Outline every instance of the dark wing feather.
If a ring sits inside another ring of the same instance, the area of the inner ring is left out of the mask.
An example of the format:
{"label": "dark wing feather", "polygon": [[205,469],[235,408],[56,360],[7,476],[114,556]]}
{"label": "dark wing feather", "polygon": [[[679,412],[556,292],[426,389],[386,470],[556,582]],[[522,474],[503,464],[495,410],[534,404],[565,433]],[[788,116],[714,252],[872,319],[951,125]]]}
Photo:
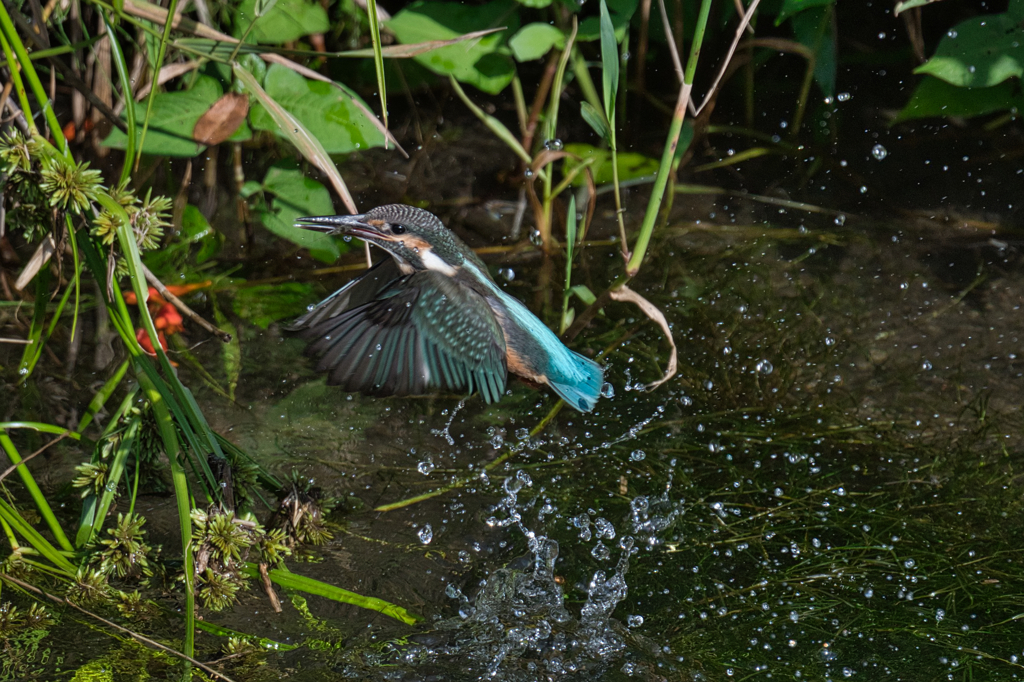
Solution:
{"label": "dark wing feather", "polygon": [[499,400],[505,389],[507,378],[506,355],[503,333],[490,307],[480,295],[439,272],[424,271],[395,279],[378,288],[373,300],[353,305],[354,296],[346,301],[325,301],[333,306],[331,313],[318,315],[311,325],[304,328],[302,336],[311,340],[307,353],[318,358],[317,371],[329,373],[329,384],[342,386],[343,390],[373,395],[419,395],[439,390],[470,393],[479,391],[488,403]]}

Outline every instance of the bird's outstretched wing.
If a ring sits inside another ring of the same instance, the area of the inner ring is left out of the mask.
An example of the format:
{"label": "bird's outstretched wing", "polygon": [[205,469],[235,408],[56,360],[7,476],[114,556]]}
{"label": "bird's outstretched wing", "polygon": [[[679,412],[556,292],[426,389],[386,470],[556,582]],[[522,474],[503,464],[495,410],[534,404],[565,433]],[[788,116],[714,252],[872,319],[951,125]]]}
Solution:
{"label": "bird's outstretched wing", "polygon": [[380,291],[402,276],[402,274],[393,258],[387,257],[377,263],[361,276],[349,282],[287,327],[288,332],[302,332],[316,326],[323,321],[336,316],[348,310],[368,303],[376,298]]}
{"label": "bird's outstretched wing", "polygon": [[442,274],[431,271],[421,271],[380,285],[371,301],[359,303],[354,291],[346,302],[342,300],[344,289],[308,314],[309,323],[303,325],[302,337],[311,341],[306,353],[319,359],[317,371],[329,373],[328,384],[341,386],[343,390],[373,395],[419,395],[441,390],[471,393],[478,390],[487,403],[498,401],[504,392],[507,379],[506,352],[503,333],[493,313],[483,297]]}

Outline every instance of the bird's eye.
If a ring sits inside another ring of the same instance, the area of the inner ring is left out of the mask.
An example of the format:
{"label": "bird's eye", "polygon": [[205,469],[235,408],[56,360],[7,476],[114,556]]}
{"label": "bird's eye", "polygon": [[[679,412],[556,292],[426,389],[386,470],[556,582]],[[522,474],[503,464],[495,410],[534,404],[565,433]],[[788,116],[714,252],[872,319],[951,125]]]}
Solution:
{"label": "bird's eye", "polygon": [[398,224],[391,225],[391,232],[394,234],[403,234],[406,232],[406,228],[402,225]]}

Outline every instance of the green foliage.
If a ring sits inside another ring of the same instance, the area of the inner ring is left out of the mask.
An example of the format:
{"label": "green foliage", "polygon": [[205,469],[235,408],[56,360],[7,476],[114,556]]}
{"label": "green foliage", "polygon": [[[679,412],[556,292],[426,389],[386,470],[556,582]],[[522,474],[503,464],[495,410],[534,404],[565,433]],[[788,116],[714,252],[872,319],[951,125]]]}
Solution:
{"label": "green foliage", "polygon": [[268,170],[262,184],[262,190],[275,196],[266,208],[258,210],[257,214],[266,228],[276,235],[308,249],[315,258],[327,262],[333,262],[342,251],[338,243],[332,237],[295,226],[295,221],[301,216],[332,215],[334,210],[328,191],[322,184],[305,176],[295,163],[289,160],[277,163]]}
{"label": "green foliage", "polygon": [[[272,64],[267,71],[263,84],[266,93],[297,119],[316,138],[321,142],[328,153],[340,154],[384,145],[385,138],[363,112],[370,111],[357,95],[339,86],[307,78],[279,64]],[[257,103],[249,114],[254,129],[273,131],[282,137],[286,137],[263,106]],[[362,103],[363,109],[356,105],[356,101]]]}
{"label": "green foliage", "polygon": [[[194,510],[192,514],[193,528],[192,538],[196,546],[196,583],[198,587],[198,595],[203,605],[215,611],[223,610],[235,602],[239,591],[245,584],[247,574],[243,571],[246,560],[251,552],[259,555],[261,562],[277,565],[291,552],[280,533],[268,533],[258,523],[237,518],[234,513],[214,507],[207,511]],[[264,558],[263,551],[268,552]]]}
{"label": "green foliage", "polygon": [[[609,0],[605,3],[609,14],[609,18],[615,34],[616,42],[621,42],[632,18],[638,6],[638,0]],[[590,16],[580,22],[576,41],[585,42],[599,40],[601,36],[601,16]]]}
{"label": "green foliage", "polygon": [[[170,198],[159,195],[153,198],[151,189],[147,191],[145,199],[141,200],[124,186],[111,190],[111,195],[128,215],[139,250],[152,250],[158,248],[166,227],[170,226],[170,211],[173,205]],[[117,219],[107,207],[96,218],[91,233],[106,245],[112,245],[116,238]],[[127,274],[126,268],[122,265],[121,274]]]}
{"label": "green foliage", "polygon": [[984,15],[966,20],[951,28],[941,40],[932,58],[914,71],[925,76],[898,117],[897,121],[936,116],[959,117],[972,117],[1005,110],[1019,110],[1024,100],[1020,91],[1020,80],[1024,72],[1024,0],[1010,0],[1007,13]]}
{"label": "green foliage", "polygon": [[[205,75],[199,75],[188,90],[158,93],[155,98],[142,150],[145,154],[179,157],[194,157],[206,147],[192,138],[195,127],[200,118],[223,94],[223,89],[218,79]],[[127,135],[115,127],[102,144],[117,149],[125,149],[128,142]],[[229,141],[244,141],[251,138],[251,131],[244,121],[237,131],[230,137]],[[141,138],[143,125],[141,120],[137,125],[138,134]]]}
{"label": "green foliage", "polygon": [[78,570],[72,582],[67,591],[67,598],[75,604],[86,607],[100,604],[106,601],[110,593],[107,574],[98,568],[94,569],[82,565]]}
{"label": "green foliage", "polygon": [[509,41],[509,46],[517,61],[523,62],[535,60],[544,56],[553,48],[563,49],[567,38],[558,28],[546,23],[535,22],[523,26]]}
{"label": "green foliage", "polygon": [[806,10],[817,8],[829,7],[834,4],[834,0],[784,0],[782,7],[775,19],[775,26],[781,25],[785,20]]}
{"label": "green foliage", "polygon": [[959,87],[931,76],[925,76],[915,89],[909,101],[896,117],[895,122],[932,117],[954,117],[967,118],[1014,109],[1024,112],[1024,95],[1021,91],[1018,82],[1006,81],[994,86],[981,88],[971,88]]}
{"label": "green foliage", "polygon": [[837,59],[835,39],[832,27],[832,8],[827,6],[813,8],[795,15],[791,20],[795,39],[810,49],[814,55],[814,80],[826,97],[832,97],[835,91],[837,72]]}
{"label": "green foliage", "polygon": [[23,232],[26,242],[36,242],[51,229],[54,221],[53,208],[81,212],[95,196],[99,187],[99,171],[87,169],[86,163],[80,169],[54,153],[40,137],[26,138],[18,131],[11,131],[0,139],[0,162],[5,179],[0,184],[5,195],[9,193],[12,207],[6,215],[6,225]]}
{"label": "green foliage", "polygon": [[444,47],[416,56],[415,60],[436,74],[456,77],[460,82],[471,84],[486,93],[495,94],[501,91],[512,81],[515,71],[509,48],[505,44],[507,37],[515,32],[519,25],[517,6],[513,0],[496,0],[476,7],[446,2],[432,2],[417,0],[396,14],[387,25],[402,43],[415,43],[436,40],[449,40],[466,33],[491,28],[504,27],[506,30],[475,40]]}
{"label": "green foliage", "polygon": [[932,58],[916,69],[915,73],[932,75],[956,86],[972,88],[993,86],[1013,77],[1020,78],[1024,73],[1024,1],[1018,0],[1010,4],[1010,11],[1002,14],[984,15],[965,20],[948,31],[940,42]]}
{"label": "green foliage", "polygon": [[247,40],[257,43],[279,45],[315,33],[326,33],[331,29],[325,9],[321,4],[304,0],[278,0],[261,16],[257,18],[257,0],[244,0],[235,12],[236,20],[234,34],[238,39],[247,34]]}
{"label": "green foliage", "polygon": [[116,526],[106,530],[110,537],[100,541],[96,548],[96,553],[93,558],[93,563],[98,563],[100,571],[107,575],[115,575],[119,578],[142,574],[149,575],[150,571],[148,557],[152,548],[145,542],[145,532],[142,527],[145,523],[145,519],[137,515],[126,515],[119,513]]}
{"label": "green foliage", "polygon": [[[613,178],[612,155],[610,151],[582,143],[565,144],[565,151],[578,156],[584,161],[592,159],[590,166],[595,181],[598,185],[611,183]],[[620,182],[626,180],[653,175],[658,170],[658,160],[634,152],[619,152],[617,156],[618,176]],[[581,162],[571,158],[566,158],[563,173],[568,174],[575,168],[579,166]],[[574,186],[581,186],[586,183],[583,175],[577,175],[573,182]]]}

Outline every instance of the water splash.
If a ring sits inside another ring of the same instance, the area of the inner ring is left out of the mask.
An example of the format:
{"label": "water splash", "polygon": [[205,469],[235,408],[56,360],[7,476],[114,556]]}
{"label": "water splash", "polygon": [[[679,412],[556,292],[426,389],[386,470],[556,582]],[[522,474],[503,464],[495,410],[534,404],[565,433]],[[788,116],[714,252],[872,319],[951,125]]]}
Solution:
{"label": "water splash", "polygon": [[[612,523],[590,510],[571,519],[583,542],[592,541],[611,558],[613,552],[605,543],[617,539],[618,560],[611,571],[596,570],[585,587],[586,598],[577,615],[565,606],[565,595],[555,568],[560,551],[558,542],[530,528],[523,516],[529,506],[520,501],[520,495],[534,485],[529,473],[521,470],[503,481],[503,497],[494,507],[486,525],[495,528],[514,528],[526,538],[528,552],[487,576],[472,600],[456,584],[448,584],[445,595],[457,602],[457,617],[438,622],[434,631],[410,638],[414,643],[396,646],[373,664],[412,667],[408,676],[395,670],[395,680],[427,679],[435,669],[444,680],[498,680],[520,682],[597,678],[628,666],[630,676],[642,679],[663,679],[664,667],[656,676],[653,671],[667,662],[658,659],[658,647],[632,630],[644,623],[641,617],[631,615],[626,626],[611,615],[628,594],[627,576],[631,558],[642,545],[654,546],[654,537],[671,524],[680,508],[669,503],[667,493],[653,503],[641,496],[632,501],[626,529],[630,534],[620,534]],[[637,660],[637,651],[651,652],[652,661]],[[538,516],[551,506],[545,503]]]}

